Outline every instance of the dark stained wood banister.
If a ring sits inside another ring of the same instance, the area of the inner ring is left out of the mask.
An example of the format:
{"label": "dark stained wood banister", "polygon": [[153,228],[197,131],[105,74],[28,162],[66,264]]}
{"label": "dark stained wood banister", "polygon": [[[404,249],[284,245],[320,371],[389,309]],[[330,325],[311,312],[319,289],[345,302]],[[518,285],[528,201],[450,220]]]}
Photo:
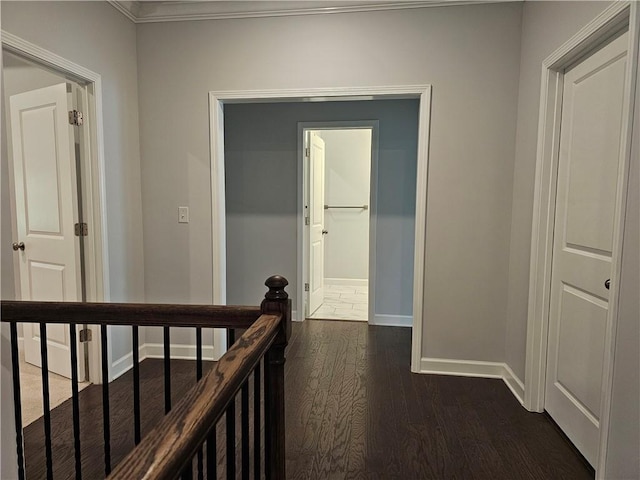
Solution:
{"label": "dark stained wood banister", "polygon": [[46,302],[1,301],[1,322],[53,323],[64,324],[72,323],[97,325],[194,327],[213,328],[234,328],[243,329],[249,327],[262,313],[260,307],[195,305],[112,303],[47,302]]}
{"label": "dark stained wood banister", "polygon": [[277,337],[282,318],[282,315],[262,315],[228,351],[205,377],[185,395],[169,414],[155,427],[129,455],[122,460],[108,478],[112,480],[150,479],[159,480],[164,479],[168,480],[178,477],[184,467],[191,459],[243,384],[261,358]]}
{"label": "dark stained wood banister", "polygon": [[[215,429],[217,423],[261,360],[264,357],[265,476],[267,480],[285,479],[284,362],[284,351],[291,334],[291,301],[284,289],[289,284],[285,278],[277,275],[269,278],[264,284],[269,288],[260,307],[192,305],[1,301],[1,322],[10,322],[14,329],[17,322],[41,323],[41,331],[45,323],[101,325],[104,331],[107,325],[221,328],[246,330],[204,378],[195,385],[112,472],[110,466],[105,467],[110,479],[174,479],[185,474],[184,468],[191,465],[192,459]],[[105,436],[105,455],[107,466],[110,456],[107,451],[109,443]],[[107,384],[103,384],[103,394],[108,398]]]}

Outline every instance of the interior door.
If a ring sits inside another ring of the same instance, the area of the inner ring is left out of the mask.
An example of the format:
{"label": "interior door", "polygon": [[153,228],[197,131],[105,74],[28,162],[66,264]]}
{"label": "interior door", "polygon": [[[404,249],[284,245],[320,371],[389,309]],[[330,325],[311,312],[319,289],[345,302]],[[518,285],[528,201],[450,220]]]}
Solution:
{"label": "interior door", "polygon": [[309,210],[310,236],[309,256],[310,260],[309,287],[309,315],[313,314],[323,303],[324,295],[324,236],[326,232],[324,228],[324,192],[325,158],[325,144],[321,137],[314,132],[310,132],[309,145],[309,169],[310,175],[309,184],[310,206]]}
{"label": "interior door", "polygon": [[609,302],[608,282],[611,272],[614,227],[616,223],[616,202],[621,146],[621,132],[628,38],[626,33],[590,56],[565,73],[564,83],[553,253],[550,307],[550,320],[546,385],[545,408],[591,464],[595,465],[598,454],[604,348]]}
{"label": "interior door", "polygon": [[[15,95],[10,98],[12,153],[17,231],[14,247],[15,254],[19,255],[19,273],[22,300],[45,301],[81,301],[80,245],[73,229],[78,217],[78,192],[76,180],[74,127],[69,124],[71,97],[66,83],[57,85]],[[48,362],[50,371],[67,377],[71,375],[69,326],[49,324],[47,328]],[[24,323],[24,341],[25,361],[41,366],[39,326]],[[78,364],[79,378],[84,378],[84,361]]]}

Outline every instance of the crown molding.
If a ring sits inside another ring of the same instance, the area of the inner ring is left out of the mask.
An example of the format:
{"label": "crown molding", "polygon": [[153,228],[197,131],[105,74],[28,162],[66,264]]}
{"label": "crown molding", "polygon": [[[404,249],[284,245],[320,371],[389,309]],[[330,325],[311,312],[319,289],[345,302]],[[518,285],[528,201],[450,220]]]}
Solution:
{"label": "crown molding", "polygon": [[[320,6],[322,2],[309,2],[309,6],[299,7],[300,2],[295,2],[296,8],[268,8],[269,2],[264,2],[265,8],[259,9],[222,9],[232,2],[200,1],[177,1],[155,2],[115,0],[107,0],[111,5],[133,22],[137,24],[146,23],[156,23],[178,21],[213,20],[310,15],[322,15],[329,14],[396,10],[451,6],[517,2],[525,0],[420,0],[376,2],[372,1],[355,4],[351,2],[343,2],[348,4],[340,5],[339,2],[331,2],[331,6]],[[285,2],[273,2],[280,5]],[[237,4],[242,5],[242,1]]]}

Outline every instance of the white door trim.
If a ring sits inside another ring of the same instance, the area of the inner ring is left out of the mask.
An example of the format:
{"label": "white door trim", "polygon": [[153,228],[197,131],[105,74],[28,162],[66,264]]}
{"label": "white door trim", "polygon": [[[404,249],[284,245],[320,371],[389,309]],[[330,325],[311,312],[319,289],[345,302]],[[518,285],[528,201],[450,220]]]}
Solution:
{"label": "white door trim", "polygon": [[[86,197],[90,203],[85,209],[89,229],[96,234],[90,237],[94,241],[86,247],[88,253],[93,253],[92,258],[86,264],[87,301],[96,302],[108,302],[110,297],[109,286],[109,271],[107,231],[105,169],[102,97],[102,88],[101,75],[10,33],[3,30],[1,34],[2,48],[62,73],[76,78],[86,84],[85,106],[89,109],[86,125],[89,137],[90,157],[85,165],[86,174],[84,187],[88,190]],[[90,366],[89,373],[90,382],[101,383],[100,328],[93,326],[92,331],[93,340],[89,345]]]}
{"label": "white door trim", "polygon": [[[417,166],[414,273],[413,296],[413,315],[411,372],[419,372],[422,346],[424,286],[426,224],[427,179],[428,173],[430,120],[431,105],[431,85],[404,86],[356,87],[301,89],[227,91],[209,91],[212,206],[212,239],[213,299],[216,304],[226,301],[226,253],[224,167],[224,119],[223,104],[228,103],[245,103],[290,101],[332,101],[418,98],[420,102]],[[221,353],[215,346],[226,347],[224,336],[222,332],[214,334],[214,354]]]}
{"label": "white door trim", "polygon": [[298,286],[297,312],[299,321],[305,320],[306,304],[309,298],[305,298],[304,283],[309,281],[309,253],[306,247],[307,243],[308,230],[304,223],[304,207],[307,194],[303,188],[308,178],[307,164],[304,160],[304,136],[306,131],[313,130],[372,129],[370,174],[369,227],[368,299],[368,318],[370,324],[374,324],[375,306],[375,294],[376,264],[375,258],[376,246],[377,202],[379,139],[379,120],[363,120],[358,121],[303,122],[298,122],[298,252],[297,256]]}
{"label": "white door trim", "polygon": [[638,59],[638,39],[639,25],[638,4],[634,2],[615,2],[552,54],[543,62],[535,181],[530,272],[524,405],[528,410],[540,412],[544,410],[551,272],[555,203],[555,188],[557,171],[563,84],[563,71],[583,56],[598,47],[618,32],[629,30],[628,68],[625,91],[622,131],[621,167],[618,182],[619,187],[616,202],[616,221],[614,229],[614,246],[612,266],[610,307],[607,320],[603,382],[603,391],[600,436],[600,451],[596,468],[597,478],[602,478],[604,471],[611,401],[612,377],[621,265],[625,207],[631,149],[631,131],[633,120],[633,105]]}

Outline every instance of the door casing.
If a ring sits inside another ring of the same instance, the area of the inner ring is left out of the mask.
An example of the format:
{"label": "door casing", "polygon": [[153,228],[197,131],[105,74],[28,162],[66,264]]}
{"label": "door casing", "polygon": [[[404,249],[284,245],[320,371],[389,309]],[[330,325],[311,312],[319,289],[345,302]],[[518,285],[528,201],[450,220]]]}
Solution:
{"label": "door casing", "polygon": [[605,465],[611,402],[614,353],[622,254],[622,248],[631,148],[631,133],[633,122],[633,107],[638,61],[638,36],[640,29],[640,17],[637,2],[615,2],[552,54],[543,61],[534,197],[530,270],[524,405],[528,410],[540,412],[544,410],[550,300],[554,215],[556,205],[555,188],[557,176],[563,84],[563,72],[581,58],[593,51],[621,32],[629,30],[628,66],[624,98],[621,157],[616,203],[611,280],[610,307],[607,319],[603,376],[602,403],[599,455],[596,466],[596,478],[603,478]]}
{"label": "door casing", "polygon": [[[299,197],[298,210],[304,212],[304,208],[309,202],[308,196],[309,166],[304,154],[305,144],[308,131],[319,130],[370,129],[372,133],[371,138],[371,166],[369,187],[370,191],[369,202],[369,230],[368,234],[369,246],[368,279],[368,323],[375,324],[372,320],[375,310],[375,272],[376,264],[375,259],[376,243],[378,156],[379,120],[364,120],[362,121],[303,122],[298,122],[298,152],[299,164],[302,168],[303,195]],[[311,312],[307,312],[308,298],[304,283],[310,281],[308,241],[309,228],[302,222],[302,230],[298,230],[298,236],[302,238],[302,252],[298,250],[298,306],[299,304],[298,319],[303,320]]]}
{"label": "door casing", "polygon": [[[66,76],[83,85],[83,91],[81,108],[87,113],[81,133],[82,161],[82,197],[84,218],[92,235],[88,237],[84,244],[86,299],[91,302],[108,302],[110,298],[108,261],[105,172],[102,102],[102,83],[100,75],[79,65],[10,33],[3,30],[1,34],[2,48],[21,57]],[[98,384],[102,383],[100,339],[100,327],[91,325],[92,340],[89,344],[89,381]],[[12,223],[15,232],[15,213],[13,213]],[[108,360],[111,365],[111,353],[109,349]],[[10,175],[10,188],[13,189],[13,182]],[[15,207],[12,203],[12,211],[15,212]],[[16,292],[20,292],[18,284]]]}
{"label": "door casing", "polygon": [[[419,99],[419,117],[417,165],[413,291],[411,372],[420,373],[420,361],[422,354],[422,340],[423,322],[429,320],[423,318],[425,260],[426,262],[427,194],[431,100],[431,85],[410,85],[406,86],[348,87],[301,89],[225,91],[209,91],[211,176],[212,228],[213,235],[212,240],[212,268],[213,300],[215,304],[226,304],[226,255],[225,202],[224,107],[226,103],[294,102],[355,100],[360,101],[387,99]],[[215,329],[214,334],[214,358],[219,358],[226,349],[225,329]],[[302,169],[298,167],[298,198],[303,198]],[[303,230],[304,212],[299,210],[297,216],[298,232]],[[301,271],[302,260],[298,257],[298,278],[304,278]],[[298,235],[298,252],[303,252],[303,239]]]}

